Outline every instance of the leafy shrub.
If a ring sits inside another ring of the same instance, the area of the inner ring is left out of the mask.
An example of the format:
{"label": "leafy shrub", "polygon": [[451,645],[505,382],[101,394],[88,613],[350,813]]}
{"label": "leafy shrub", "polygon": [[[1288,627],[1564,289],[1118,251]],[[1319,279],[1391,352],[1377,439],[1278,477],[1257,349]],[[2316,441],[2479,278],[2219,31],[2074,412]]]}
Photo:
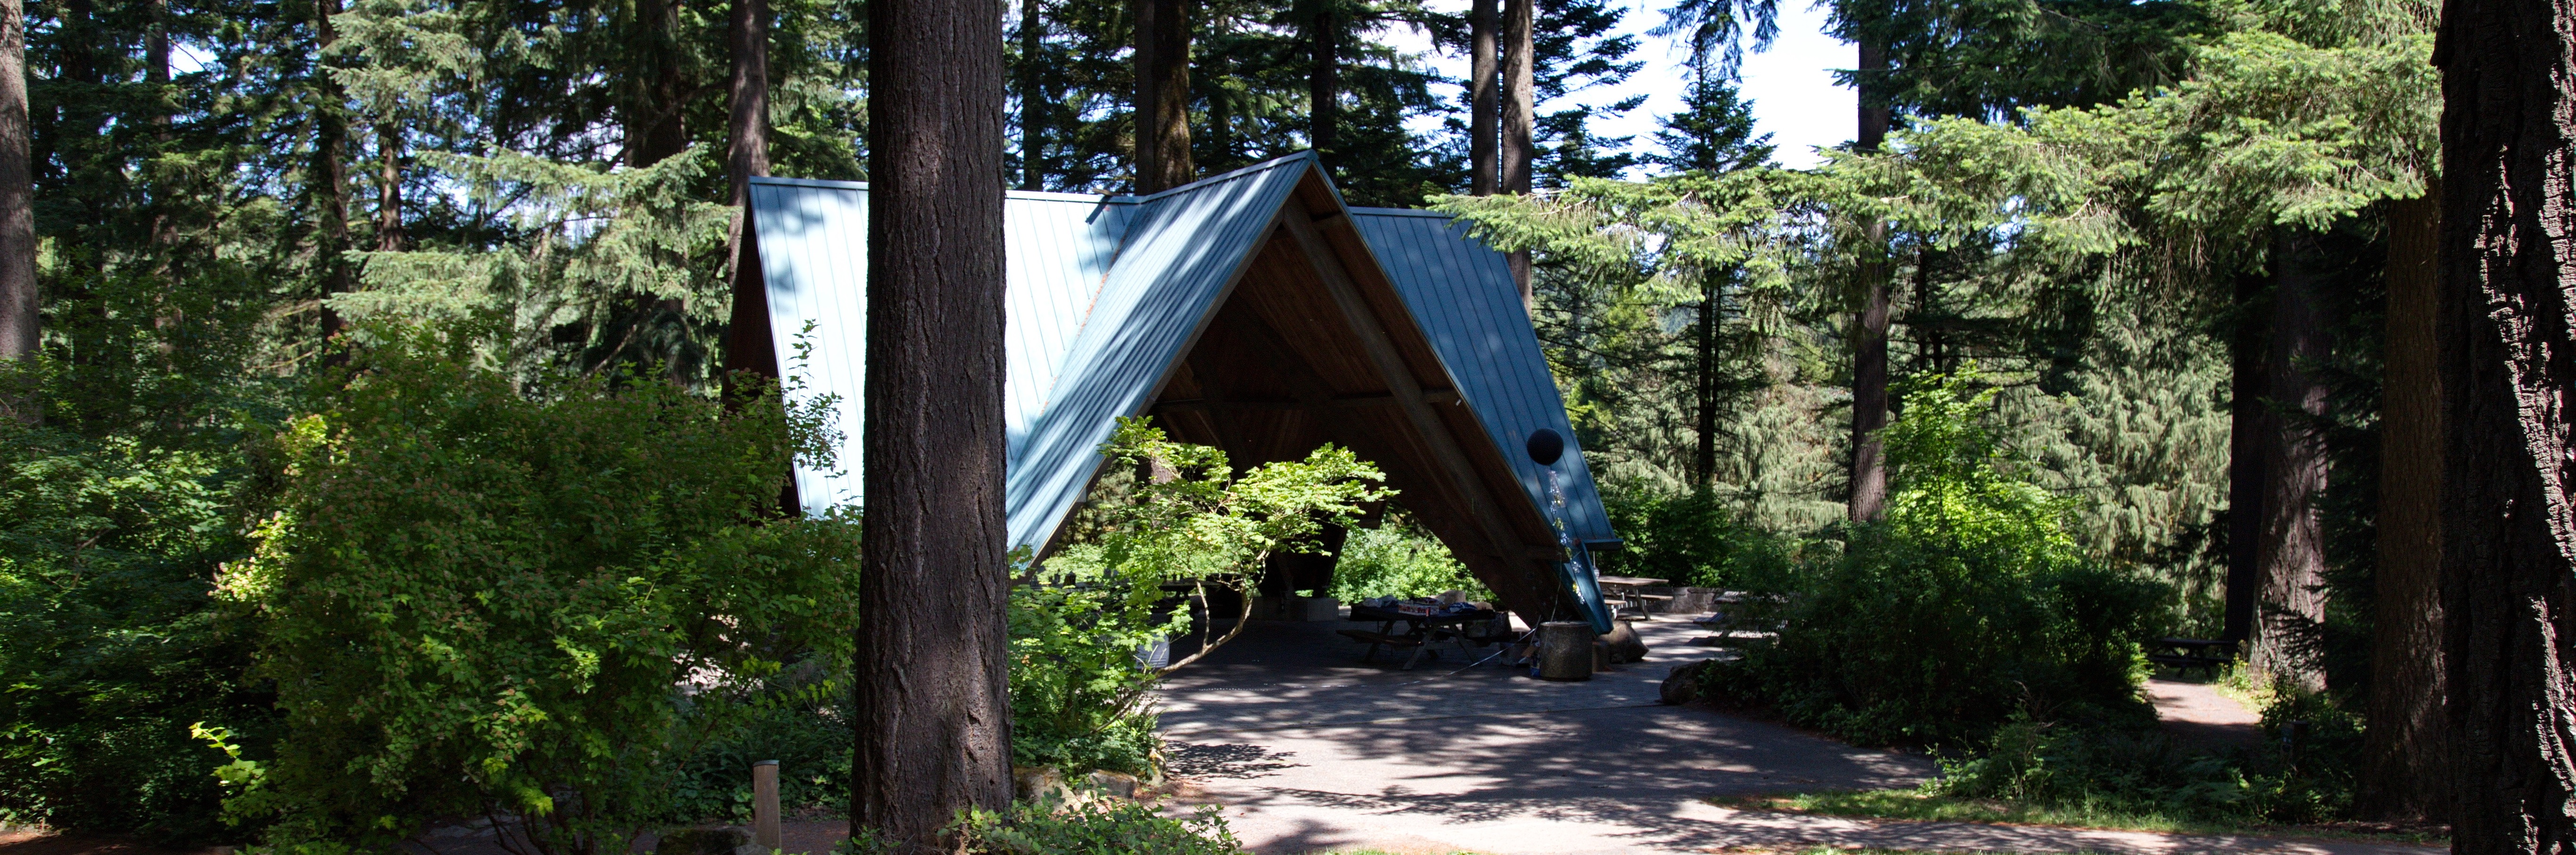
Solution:
{"label": "leafy shrub", "polygon": [[221,789],[209,771],[226,760],[222,753],[189,737],[189,724],[205,720],[261,733],[272,719],[267,698],[244,678],[248,648],[217,621],[208,595],[217,563],[246,552],[235,509],[247,466],[234,450],[154,447],[125,432],[93,440],[59,428],[0,418],[0,823],[128,832],[168,841],[229,837],[220,819]]}
{"label": "leafy shrub", "polygon": [[1202,598],[1212,584],[1244,596],[1271,553],[1312,551],[1325,522],[1349,525],[1363,503],[1381,500],[1392,493],[1372,485],[1385,476],[1347,450],[1327,445],[1302,460],[1263,464],[1237,476],[1219,449],[1170,441],[1143,419],[1123,419],[1102,452],[1114,468],[1160,473],[1132,484],[1123,497],[1099,511],[1097,532],[1089,541],[1069,546],[1023,576],[1011,595],[1011,688],[1014,763],[1079,772],[1102,768],[1139,774],[1151,771],[1159,745],[1150,713],[1141,708],[1153,681],[1229,641],[1243,623],[1216,639],[1201,625],[1200,651],[1158,670],[1141,666],[1136,652],[1145,645],[1185,637],[1193,627],[1192,610],[1172,604],[1171,588],[1186,587]]}
{"label": "leafy shrub", "polygon": [[1993,394],[1972,391],[1972,377],[1942,379],[1907,396],[1904,414],[1884,434],[1896,489],[1885,521],[1856,528],[1845,555],[1801,581],[1775,643],[1750,649],[1744,659],[1707,671],[1711,695],[1770,703],[1793,721],[1868,743],[1932,743],[1980,737],[2021,711],[2037,710],[2055,716],[2136,717],[2150,714],[2134,689],[2145,667],[2138,643],[2155,632],[2167,591],[2158,583],[2090,561],[2060,527],[2064,502],[2004,472],[1992,439],[1977,421]]}
{"label": "leafy shrub", "polygon": [[[2284,690],[2263,712],[2266,741],[2250,750],[2192,754],[2177,749],[2167,737],[2147,729],[2052,723],[2017,715],[1970,756],[1943,760],[1941,774],[1922,788],[1926,794],[2001,799],[2032,806],[2167,817],[2188,822],[2296,824],[2340,819],[2349,815],[2361,738],[2360,718],[2331,704],[2325,695]],[[2283,741],[2283,725],[2292,721],[2306,723],[2294,755]]]}
{"label": "leafy shrub", "polygon": [[1395,508],[1391,508],[1379,528],[1350,528],[1333,570],[1333,584],[1326,594],[1348,603],[1384,596],[1407,598],[1434,596],[1450,590],[1462,590],[1470,600],[1491,600],[1494,596],[1444,545]]}
{"label": "leafy shrub", "polygon": [[[271,752],[225,770],[245,791],[228,805],[247,815],[275,814],[274,843],[384,848],[430,816],[509,814],[526,817],[534,844],[549,853],[619,850],[635,830],[672,809],[671,766],[766,710],[827,700],[850,652],[857,559],[855,519],[781,519],[776,502],[793,453],[821,448],[823,404],[788,411],[774,392],[723,405],[653,379],[577,377],[532,394],[419,335],[392,333],[386,344],[358,353],[353,377],[324,412],[299,419],[277,439],[284,489],[252,559],[227,567],[217,590],[258,625],[258,674],[274,681],[287,729]],[[794,669],[823,679],[780,677]]]}
{"label": "leafy shrub", "polygon": [[1100,800],[1054,810],[1025,804],[1015,805],[1007,815],[976,812],[963,820],[967,852],[988,855],[1236,855],[1242,848],[1215,806],[1206,806],[1185,817],[1165,816],[1152,805],[1122,800]]}
{"label": "leafy shrub", "polygon": [[1620,549],[1597,553],[1605,571],[1617,574],[1674,580],[1674,584],[1762,592],[1780,592],[1795,576],[1797,552],[1795,539],[1763,530],[1746,522],[1742,509],[1727,502],[1710,489],[1674,494],[1641,489],[1610,490],[1604,498],[1611,520],[1626,542]]}
{"label": "leafy shrub", "polygon": [[660,819],[673,825],[715,821],[743,825],[751,820],[751,764],[765,760],[779,760],[780,804],[786,812],[818,809],[838,814],[848,808],[854,744],[853,726],[844,715],[851,701],[845,683],[827,703],[808,695],[801,702],[762,704],[707,740],[677,765],[670,805]]}

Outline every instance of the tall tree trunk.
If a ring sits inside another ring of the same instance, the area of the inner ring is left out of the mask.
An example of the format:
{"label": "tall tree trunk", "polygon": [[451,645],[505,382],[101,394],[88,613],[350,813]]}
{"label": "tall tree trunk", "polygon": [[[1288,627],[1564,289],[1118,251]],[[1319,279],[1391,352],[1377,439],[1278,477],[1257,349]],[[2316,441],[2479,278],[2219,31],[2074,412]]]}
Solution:
{"label": "tall tree trunk", "polygon": [[2225,588],[2225,627],[2223,638],[2243,646],[2251,643],[2256,631],[2261,591],[2261,549],[2265,491],[2263,439],[2271,430],[2272,417],[2265,404],[2266,388],[2265,353],[2269,312],[2266,300],[2269,277],[2252,271],[2240,273],[2235,280],[2234,309],[2238,319],[2231,347],[2231,409],[2227,576]]}
{"label": "tall tree trunk", "polygon": [[2576,7],[2565,0],[2454,0],[2446,4],[2434,62],[2444,73],[2442,237],[2439,260],[2443,481],[2440,489],[2447,710],[2457,799],[2452,851],[2461,855],[2562,852],[2576,846],[2576,645],[2576,433],[2576,271],[2571,268],[2569,238],[2576,230]]}
{"label": "tall tree trunk", "polygon": [[871,35],[870,207],[863,467],[864,524],[856,689],[852,824],[875,830],[905,852],[956,851],[960,842],[940,834],[963,808],[1004,809],[1012,799],[1007,684],[1003,389],[1003,90],[1001,4],[996,0],[876,0],[869,4]]}
{"label": "tall tree trunk", "polygon": [[[171,45],[168,29],[169,6],[167,0],[150,0],[148,7],[149,28],[146,35],[145,73],[147,82],[152,84],[154,105],[151,122],[165,128],[171,123],[166,86],[170,83]],[[166,130],[159,136],[166,141]]]}
{"label": "tall tree trunk", "polygon": [[346,152],[347,124],[343,95],[328,71],[331,47],[336,43],[336,28],[332,18],[341,11],[340,0],[316,0],[317,53],[313,75],[319,103],[314,111],[316,134],[310,169],[318,231],[316,261],[323,301],[320,311],[322,334],[327,338],[338,334],[346,324],[328,303],[330,297],[350,290],[350,271],[343,254],[350,247],[346,193]]}
{"label": "tall tree trunk", "polygon": [[[1500,152],[1501,156],[1500,180],[1502,192],[1525,195],[1531,192],[1535,157],[1534,0],[1504,0],[1502,22],[1502,88]],[[1535,311],[1530,254],[1523,250],[1509,253],[1508,261],[1526,310]]]}
{"label": "tall tree trunk", "polygon": [[1019,117],[1021,176],[1019,188],[1026,191],[1043,191],[1046,168],[1044,137],[1044,117],[1047,103],[1043,90],[1045,18],[1042,0],[1020,0],[1021,18],[1018,28],[1020,61],[1016,80],[1020,105]]}
{"label": "tall tree trunk", "polygon": [[727,158],[731,205],[735,206],[729,250],[731,304],[724,367],[728,375],[741,371],[772,379],[779,376],[752,222],[749,194],[750,179],[769,175],[769,74],[768,67],[770,12],[767,0],[732,0],[728,33],[732,58],[729,85],[730,103]]}
{"label": "tall tree trunk", "polygon": [[[0,360],[30,357],[39,348],[39,298],[35,268],[35,237],[31,206],[30,131],[25,71],[26,33],[22,0],[0,0]],[[32,423],[40,419],[42,413],[29,402],[0,396],[0,417],[11,417]]]}
{"label": "tall tree trunk", "polygon": [[[1861,225],[1861,259],[1858,268],[1859,301],[1852,328],[1854,355],[1853,374],[1852,447],[1848,517],[1855,522],[1875,521],[1883,516],[1887,490],[1883,443],[1879,433],[1886,425],[1888,409],[1888,332],[1891,310],[1889,266],[1885,258],[1887,236],[1885,224],[1871,219]],[[1859,106],[1855,151],[1876,152],[1882,145],[1893,118],[1885,100],[1883,76],[1888,67],[1884,46],[1865,39],[1860,45],[1856,93]]]}
{"label": "tall tree trunk", "polygon": [[1311,66],[1309,76],[1310,120],[1309,145],[1326,162],[1328,171],[1339,162],[1336,156],[1337,142],[1339,87],[1338,29],[1333,0],[1314,0],[1315,10],[1310,19],[1309,45]]}
{"label": "tall tree trunk", "polygon": [[1497,46],[1498,0],[1472,0],[1470,19],[1471,30],[1470,135],[1471,193],[1478,196],[1494,195],[1498,182],[1496,158],[1498,113]]}
{"label": "tall tree trunk", "polygon": [[1148,194],[1175,187],[1195,179],[1187,119],[1190,96],[1188,71],[1191,31],[1186,0],[1135,0],[1137,108],[1136,112],[1137,193]]}
{"label": "tall tree trunk", "polygon": [[1709,272],[1702,277],[1702,293],[1697,310],[1695,337],[1695,445],[1692,470],[1694,490],[1713,486],[1717,424],[1718,366],[1717,329],[1720,307],[1719,302],[1725,275]]}
{"label": "tall tree trunk", "polygon": [[401,162],[404,146],[398,121],[390,116],[378,120],[376,129],[379,160],[378,169],[378,196],[376,216],[377,251],[399,251],[404,248],[405,235],[402,217],[402,179]]}
{"label": "tall tree trunk", "polygon": [[2285,679],[2312,690],[2323,689],[2323,673],[2302,645],[2308,630],[2324,620],[2323,574],[2325,568],[2321,512],[2317,502],[2326,487],[2329,465],[2323,436],[2314,422],[2326,413],[2328,389],[2306,366],[2329,356],[2328,324],[2317,288],[2312,236],[2279,230],[2273,255],[2273,283],[2266,371],[2269,376],[2267,402],[2273,409],[2272,429],[2263,433],[2265,487],[2260,545],[2261,613],[2248,659],[2253,671],[2270,679]]}
{"label": "tall tree trunk", "polygon": [[2436,331],[2440,188],[2434,179],[2424,197],[2388,204],[2387,320],[2383,407],[2380,418],[2381,472],[2377,513],[2372,654],[2359,808],[2363,816],[2384,820],[2443,820],[2449,816],[2448,756],[2442,719],[2439,484],[2441,470]]}
{"label": "tall tree trunk", "polygon": [[630,166],[648,166],[682,152],[687,146],[683,112],[683,69],[678,56],[679,0],[640,0],[638,12],[642,18],[636,49],[640,64],[636,93],[624,112],[625,162]]}

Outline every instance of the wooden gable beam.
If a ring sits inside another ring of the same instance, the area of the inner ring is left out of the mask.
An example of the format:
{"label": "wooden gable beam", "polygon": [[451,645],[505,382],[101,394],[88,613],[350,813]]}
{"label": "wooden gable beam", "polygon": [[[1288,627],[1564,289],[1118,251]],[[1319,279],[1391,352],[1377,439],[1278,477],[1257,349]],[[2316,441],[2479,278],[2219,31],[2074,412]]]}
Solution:
{"label": "wooden gable beam", "polygon": [[[1429,397],[1398,351],[1382,321],[1361,294],[1340,259],[1317,230],[1302,201],[1290,201],[1294,214],[1284,210],[1279,222],[1313,266],[1331,298],[1389,386],[1393,402],[1426,441],[1469,505],[1469,512],[1490,545],[1486,552],[1526,571],[1532,566],[1518,557],[1529,554],[1532,544],[1522,544],[1494,502],[1483,481],[1443,420],[1431,408]],[[1538,598],[1537,602],[1513,603],[1517,608],[1538,609],[1550,607],[1554,585],[1542,581],[1523,594]]]}

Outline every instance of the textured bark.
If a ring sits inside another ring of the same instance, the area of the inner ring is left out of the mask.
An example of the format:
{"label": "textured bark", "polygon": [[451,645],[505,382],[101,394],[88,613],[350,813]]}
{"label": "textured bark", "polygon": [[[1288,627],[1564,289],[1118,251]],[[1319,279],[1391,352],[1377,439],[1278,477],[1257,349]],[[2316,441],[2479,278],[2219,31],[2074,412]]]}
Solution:
{"label": "textured bark", "polygon": [[348,230],[346,155],[347,124],[341,89],[324,69],[337,36],[332,18],[341,11],[340,0],[315,0],[318,56],[313,77],[319,103],[314,112],[316,137],[309,171],[317,225],[316,259],[323,301],[320,312],[322,334],[327,338],[340,332],[346,324],[328,304],[329,297],[350,291],[350,271],[342,253],[351,248]]}
{"label": "textured bark", "polygon": [[1020,155],[1022,172],[1019,188],[1028,191],[1043,190],[1046,170],[1043,122],[1045,102],[1042,61],[1045,30],[1044,7],[1041,0],[1021,0],[1021,18],[1018,28],[1020,59],[1016,83],[1019,102]]}
{"label": "textured bark", "polygon": [[2439,230],[2439,189],[2436,183],[2425,197],[2388,205],[2389,243],[2383,409],[2380,417],[2381,475],[2377,513],[2372,660],[2358,809],[2367,818],[2402,821],[2447,819],[2449,794],[2442,703],[2439,490],[2441,468],[2436,337],[2436,252]]}
{"label": "textured bark", "polygon": [[857,635],[853,824],[875,830],[907,852],[956,851],[960,842],[941,832],[963,808],[1003,809],[1011,799],[1005,624],[1007,578],[1004,517],[1003,336],[1003,9],[997,0],[877,0],[869,4],[871,35],[870,205],[863,469],[864,520],[860,626]]}
{"label": "textured bark", "polygon": [[1472,0],[1470,19],[1471,36],[1470,131],[1471,195],[1492,196],[1497,190],[1497,129],[1499,105],[1497,55],[1497,35],[1498,17],[1497,0]]}
{"label": "textured bark", "polygon": [[1155,193],[1195,180],[1188,125],[1190,25],[1186,0],[1134,0],[1135,54],[1137,92],[1135,113],[1137,193]]}
{"label": "textured bark", "polygon": [[[1852,451],[1847,512],[1853,522],[1875,521],[1883,516],[1888,489],[1883,444],[1879,432],[1885,427],[1888,413],[1888,330],[1891,313],[1890,270],[1884,258],[1887,236],[1885,224],[1871,220],[1862,225],[1861,260],[1857,269],[1859,301],[1852,329],[1854,356],[1853,372]],[[1867,40],[1860,45],[1856,85],[1859,107],[1855,151],[1874,152],[1882,146],[1892,120],[1879,77],[1888,69],[1885,48]]]}
{"label": "textured bark", "polygon": [[680,12],[679,0],[639,0],[637,12],[641,19],[635,51],[640,60],[634,91],[624,111],[625,162],[630,166],[648,166],[684,151],[688,143],[683,122],[685,82],[677,44]]}
{"label": "textured bark", "polygon": [[2576,847],[2576,458],[2576,286],[2570,256],[2576,240],[2576,3],[2569,0],[2451,0],[2445,8],[2434,60],[2444,73],[2442,237],[2439,266],[2443,468],[2441,518],[2447,714],[2456,791],[2452,852],[2465,854],[2564,852]]}
{"label": "textured bark", "polygon": [[1713,273],[1703,276],[1701,299],[1697,308],[1695,336],[1695,447],[1691,472],[1695,489],[1713,487],[1716,452],[1718,377],[1717,331],[1722,276]]}
{"label": "textured bark", "polygon": [[[31,355],[39,348],[40,306],[35,269],[35,238],[32,215],[29,122],[25,69],[25,17],[21,0],[0,0],[0,358],[17,359]],[[40,413],[23,402],[0,397],[0,416],[35,421]]]}
{"label": "textured bark", "polygon": [[770,12],[767,0],[732,0],[728,33],[732,58],[729,86],[730,108],[728,133],[727,172],[731,184],[730,201],[736,208],[730,239],[731,303],[724,368],[728,375],[739,371],[772,378],[779,376],[756,245],[753,238],[749,201],[750,178],[770,175],[768,140],[770,129],[768,68]]}
{"label": "textured bark", "polygon": [[378,176],[376,221],[377,251],[399,251],[404,248],[405,236],[402,215],[402,182],[401,161],[404,145],[398,121],[387,118],[377,122]]}
{"label": "textured bark", "polygon": [[2236,278],[2234,307],[2238,322],[2231,346],[2231,410],[2227,579],[2225,589],[2225,639],[2242,645],[2252,640],[2259,611],[2260,587],[2260,557],[2264,491],[2262,440],[2272,419],[2264,403],[2266,393],[2264,361],[2268,315],[2266,310],[2267,276],[2247,271]]}
{"label": "textured bark", "polygon": [[1337,136],[1339,113],[1339,81],[1338,30],[1331,0],[1317,0],[1316,10],[1309,23],[1309,52],[1310,146],[1326,162],[1328,173],[1337,163]]}
{"label": "textured bark", "polygon": [[2283,230],[2274,249],[2268,344],[2265,365],[2271,428],[2261,433],[2264,476],[2259,553],[2260,613],[2248,659],[2252,671],[2267,678],[2287,680],[2313,690],[2323,689],[2323,671],[2304,645],[2304,629],[2324,619],[2323,575],[2325,567],[2321,513],[2317,503],[2326,486],[2329,467],[2324,440],[2314,421],[2326,412],[2328,389],[2307,367],[2329,356],[2328,326],[2311,261],[2314,251],[2310,238]]}
{"label": "textured bark", "polygon": [[[1534,0],[1504,0],[1501,24],[1501,71],[1503,98],[1500,107],[1500,180],[1502,192],[1527,195],[1532,189],[1535,154],[1534,28],[1535,20]],[[1529,253],[1525,250],[1510,253],[1507,258],[1526,309],[1535,310]]]}

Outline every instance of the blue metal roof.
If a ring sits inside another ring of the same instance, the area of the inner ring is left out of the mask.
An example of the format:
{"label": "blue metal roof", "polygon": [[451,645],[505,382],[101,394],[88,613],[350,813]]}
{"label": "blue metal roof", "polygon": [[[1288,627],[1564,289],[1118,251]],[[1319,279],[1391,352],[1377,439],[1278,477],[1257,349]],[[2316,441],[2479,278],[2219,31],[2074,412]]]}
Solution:
{"label": "blue metal roof", "polygon": [[[1407,209],[1351,208],[1354,222],[1432,343],[1462,397],[1513,466],[1531,500],[1544,510],[1550,506],[1548,469],[1555,469],[1568,529],[1578,539],[1595,545],[1616,541],[1552,376],[1504,256],[1469,236],[1467,228],[1440,213]],[[1543,427],[1565,436],[1568,451],[1553,467],[1541,467],[1522,452],[1527,437]]]}
{"label": "blue metal roof", "polygon": [[[1007,516],[1011,547],[1043,545],[1078,500],[1102,461],[1096,450],[1114,428],[1114,417],[1146,412],[1157,386],[1257,249],[1271,222],[1315,161],[1309,153],[1282,158],[1146,197],[1010,192],[1005,203]],[[1544,513],[1547,506],[1543,471],[1521,454],[1521,438],[1541,426],[1573,435],[1502,258],[1435,214],[1360,208],[1354,220],[1434,345],[1446,370]],[[802,374],[807,394],[836,394],[841,455],[831,471],[797,470],[796,483],[808,514],[857,500],[865,324],[867,187],[861,183],[762,178],[752,181],[751,198],[779,363],[788,374]],[[1587,542],[1614,539],[1579,451],[1559,463],[1571,531]],[[811,323],[810,356],[798,367],[797,334]]]}

